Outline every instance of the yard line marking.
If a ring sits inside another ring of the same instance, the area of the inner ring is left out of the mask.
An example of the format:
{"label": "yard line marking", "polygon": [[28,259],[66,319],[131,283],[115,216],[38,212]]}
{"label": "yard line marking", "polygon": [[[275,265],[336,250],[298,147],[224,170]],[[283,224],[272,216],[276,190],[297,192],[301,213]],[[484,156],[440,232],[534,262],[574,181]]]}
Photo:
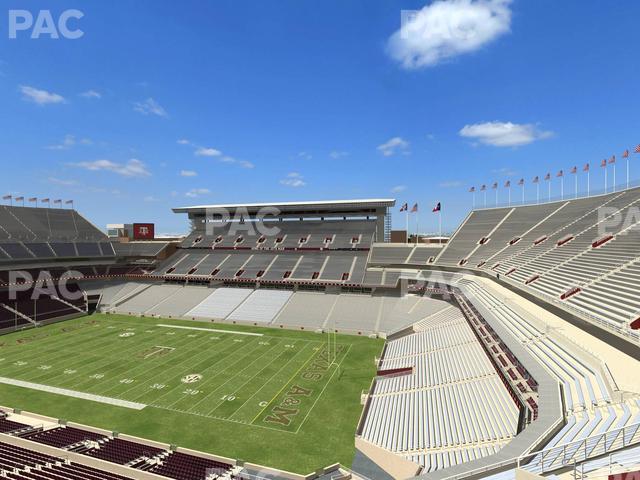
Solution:
{"label": "yard line marking", "polygon": [[137,410],[142,410],[148,406],[145,404],[132,402],[114,398],[97,395],[45,385],[8,378],[4,377],[0,377],[0,383],[10,385],[61,395],[80,399],[93,401],[127,408]]}
{"label": "yard line marking", "polygon": [[264,336],[264,334],[249,332],[245,332],[229,330],[215,329],[196,327],[192,327],[172,325],[162,324],[157,324],[156,326],[160,327],[180,329],[193,330],[210,332],[223,333],[228,333],[240,335],[251,336],[256,336],[260,337]]}
{"label": "yard line marking", "polygon": [[252,425],[256,420],[261,415],[292,381],[300,372],[321,350],[319,350],[310,356],[310,357],[289,379],[284,385],[276,394],[258,414],[251,422]]}
{"label": "yard line marking", "polygon": [[249,423],[236,420],[232,420],[228,418],[223,417],[211,416],[205,414],[184,410],[152,404],[151,407],[166,410],[183,414],[190,415],[226,422],[238,424],[253,428],[260,428],[294,435],[298,434],[296,432],[284,430],[277,428],[267,426],[263,425],[254,425]]}
{"label": "yard line marking", "polygon": [[331,382],[336,372],[339,371],[342,364],[345,360],[351,350],[352,344],[349,344],[348,348],[344,356],[338,364],[334,371],[327,382],[324,386],[320,393],[316,398],[314,402],[297,429],[295,433],[298,433],[306,421],[312,411],[328,386]]}
{"label": "yard line marking", "polygon": [[302,348],[292,357],[284,364],[282,365],[280,369],[276,372],[259,387],[245,402],[230,415],[227,418],[231,418],[247,404],[251,400],[264,388],[269,385],[269,383],[287,367],[296,357],[302,353],[307,346],[313,345],[314,342],[309,341],[309,343]]}

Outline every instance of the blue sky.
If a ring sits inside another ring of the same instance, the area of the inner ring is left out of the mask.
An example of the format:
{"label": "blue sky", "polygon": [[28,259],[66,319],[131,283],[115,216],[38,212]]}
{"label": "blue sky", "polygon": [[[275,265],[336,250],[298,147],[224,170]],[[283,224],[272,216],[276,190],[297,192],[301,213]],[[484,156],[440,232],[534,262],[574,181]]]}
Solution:
{"label": "blue sky", "polygon": [[[472,206],[468,187],[524,179],[592,162],[592,188],[603,188],[603,172],[596,163],[640,142],[638,80],[639,2],[462,0],[432,2],[359,0],[287,1],[163,1],[107,2],[70,0],[47,2],[8,0],[0,11],[0,146],[3,170],[2,193],[75,200],[77,208],[99,226],[119,222],[156,222],[158,232],[186,232],[186,218],[172,213],[170,207],[210,203],[395,197],[399,204],[419,202],[421,231],[434,231],[438,225],[430,207],[442,201],[444,230],[454,230]],[[80,9],[85,16],[68,24],[85,32],[81,39],[30,38],[30,32],[20,32],[11,40],[7,30],[10,9],[50,10],[54,19],[67,9]],[[401,9],[419,11],[407,20],[401,33]],[[640,177],[639,161],[632,154],[632,178]],[[394,226],[402,228],[405,219],[396,212]],[[623,181],[624,166],[618,164],[618,181]],[[553,178],[554,195],[559,194],[559,182]],[[528,197],[536,193],[529,184]]]}

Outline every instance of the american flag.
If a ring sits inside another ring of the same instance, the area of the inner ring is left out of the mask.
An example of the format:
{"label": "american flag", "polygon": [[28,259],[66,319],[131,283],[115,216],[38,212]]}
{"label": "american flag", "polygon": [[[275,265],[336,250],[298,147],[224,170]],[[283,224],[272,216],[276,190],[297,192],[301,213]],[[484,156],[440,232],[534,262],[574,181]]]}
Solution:
{"label": "american flag", "polygon": [[24,201],[24,197],[22,196],[18,197],[15,197],[15,200],[18,201]]}
{"label": "american flag", "polygon": [[622,158],[628,158],[629,156],[629,151],[628,149],[624,151],[622,155]]}
{"label": "american flag", "polygon": [[507,182],[506,180],[505,187],[505,188],[509,188],[511,187],[511,183],[509,179]]}
{"label": "american flag", "polygon": [[470,188],[469,191],[471,193],[475,192],[476,190],[474,186]]}
{"label": "american flag", "polygon": [[575,166],[571,169],[570,173],[572,174],[576,174],[577,172],[577,166]]}
{"label": "american flag", "polygon": [[486,189],[486,185],[483,184],[480,189],[480,191],[485,191]]}
{"label": "american flag", "polygon": [[73,200],[67,200],[66,202],[65,200],[65,204],[73,204]]}
{"label": "american flag", "polygon": [[602,167],[606,167],[607,165],[607,160],[605,159],[603,159],[600,166]]}
{"label": "american flag", "polygon": [[616,158],[614,154],[609,160],[609,164],[615,164],[616,162]]}
{"label": "american flag", "polygon": [[539,183],[539,176],[536,176],[532,181],[532,183],[536,184]]}
{"label": "american flag", "polygon": [[28,202],[36,202],[37,200],[37,198],[36,197],[32,197],[28,199]]}
{"label": "american flag", "polygon": [[551,178],[551,174],[549,173],[547,173],[545,177],[545,181],[549,181]]}
{"label": "american flag", "polygon": [[524,178],[521,178],[518,183],[519,186],[523,186],[525,182]]}
{"label": "american flag", "polygon": [[61,204],[62,202],[62,200],[61,199],[57,199],[52,202],[55,204]]}
{"label": "american flag", "polygon": [[408,203],[404,203],[401,207],[399,211],[402,212],[407,211],[408,209]]}
{"label": "american flag", "polygon": [[441,202],[438,202],[434,208],[432,210],[433,213],[440,212],[441,210]]}
{"label": "american flag", "polygon": [[564,175],[563,170],[561,170],[557,173],[557,177],[563,177]]}
{"label": "american flag", "polygon": [[12,195],[6,195],[1,198],[4,200],[8,200],[12,198]]}
{"label": "american flag", "polygon": [[492,189],[497,189],[498,187],[498,183],[496,182],[494,182],[492,186]]}
{"label": "american flag", "polygon": [[43,198],[45,199],[41,199],[41,203],[49,203],[50,199],[48,198]]}
{"label": "american flag", "polygon": [[415,203],[411,210],[412,213],[418,212],[418,203]]}
{"label": "american flag", "polygon": [[637,145],[634,151],[634,153],[640,153],[640,144],[638,145]]}
{"label": "american flag", "polygon": [[590,169],[590,164],[588,163],[587,162],[583,168],[583,171],[586,172],[588,172]]}

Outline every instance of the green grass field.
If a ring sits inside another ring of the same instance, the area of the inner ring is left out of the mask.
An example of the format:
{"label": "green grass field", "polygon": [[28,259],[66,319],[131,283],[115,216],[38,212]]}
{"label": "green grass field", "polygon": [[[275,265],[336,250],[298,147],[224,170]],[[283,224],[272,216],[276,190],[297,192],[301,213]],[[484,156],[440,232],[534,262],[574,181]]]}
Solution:
{"label": "green grass field", "polygon": [[[354,433],[361,410],[360,393],[368,388],[375,371],[374,357],[381,352],[384,341],[352,336],[338,336],[336,356],[328,354],[326,336],[315,333],[220,324],[96,314],[91,316],[0,337],[0,404],[143,437],[300,473],[307,473],[337,461],[350,466],[354,451]],[[80,393],[145,404],[143,410],[138,410],[77,398]],[[50,387],[66,389],[66,395],[49,392]],[[30,383],[26,386],[12,385],[16,380]]]}

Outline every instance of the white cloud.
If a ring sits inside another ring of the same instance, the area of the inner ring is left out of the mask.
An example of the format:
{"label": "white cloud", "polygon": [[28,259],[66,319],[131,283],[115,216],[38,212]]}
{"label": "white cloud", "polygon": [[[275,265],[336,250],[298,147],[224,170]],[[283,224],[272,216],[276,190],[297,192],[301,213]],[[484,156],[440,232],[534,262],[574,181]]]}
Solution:
{"label": "white cloud", "polygon": [[193,153],[197,156],[215,157],[223,155],[222,154],[222,152],[218,150],[213,148],[200,147]]}
{"label": "white cloud", "polygon": [[55,104],[60,103],[64,103],[65,99],[61,95],[43,90],[37,89],[33,87],[29,86],[20,85],[19,90],[23,95],[23,100],[30,101],[39,105]]}
{"label": "white cloud", "polygon": [[302,175],[297,172],[292,172],[287,175],[287,178],[280,180],[280,184],[287,186],[296,188],[305,186],[307,184],[304,180]]}
{"label": "white cloud", "polygon": [[48,177],[47,181],[52,184],[67,187],[78,185],[78,183],[76,180],[68,179],[61,179],[54,177]]}
{"label": "white cloud", "polygon": [[396,185],[398,186],[394,186],[391,190],[392,193],[400,193],[406,190],[408,186],[404,185]]}
{"label": "white cloud", "polygon": [[190,170],[181,170],[180,175],[180,176],[185,177],[193,177],[197,176],[197,172]]}
{"label": "white cloud", "polygon": [[401,28],[389,38],[387,48],[389,55],[407,69],[415,69],[433,66],[446,59],[477,50],[504,34],[510,31],[511,14],[510,5],[512,0],[439,0],[425,6],[404,20]]}
{"label": "white cloud", "polygon": [[177,143],[181,145],[191,145],[191,142],[187,139],[180,139],[176,141],[178,142]]}
{"label": "white cloud", "polygon": [[134,110],[144,115],[154,115],[162,117],[168,117],[166,110],[156,101],[152,98],[148,98],[142,102],[134,102]]}
{"label": "white cloud", "polygon": [[66,150],[70,148],[76,144],[76,140],[74,135],[69,134],[65,136],[63,140],[60,144],[52,145],[45,147],[46,149],[53,150]]}
{"label": "white cloud", "polygon": [[444,181],[446,182],[441,182],[439,185],[440,188],[457,188],[462,186],[464,184],[460,181]]}
{"label": "white cloud", "polygon": [[339,159],[348,156],[348,152],[344,151],[340,151],[334,150],[330,152],[329,155],[332,159]]}
{"label": "white cloud", "polygon": [[400,137],[394,137],[382,144],[377,147],[377,150],[385,156],[392,156],[398,153],[402,153],[404,154],[408,153],[409,142],[408,142]]}
{"label": "white cloud", "polygon": [[516,124],[509,122],[501,122],[495,121],[468,125],[466,125],[458,132],[462,137],[475,139],[483,144],[500,147],[509,147],[525,145],[540,139],[550,138],[554,132],[540,130],[533,124]]}
{"label": "white cloud", "polygon": [[185,196],[192,198],[195,198],[202,195],[206,195],[211,193],[209,189],[203,188],[195,188],[185,193]]}
{"label": "white cloud", "polygon": [[100,160],[71,163],[70,166],[74,166],[93,171],[109,171],[125,177],[146,177],[151,175],[144,163],[137,159],[132,159],[123,164],[104,159],[100,159]]}
{"label": "white cloud", "polygon": [[151,195],[147,196],[146,195],[143,199],[144,202],[148,202],[149,203],[154,202],[158,202],[159,200],[159,199]]}
{"label": "white cloud", "polygon": [[90,89],[84,92],[80,93],[80,96],[84,98],[91,99],[100,99],[102,98],[102,94],[95,90]]}
{"label": "white cloud", "polygon": [[297,156],[302,159],[305,160],[310,160],[312,159],[312,155],[305,151],[301,151],[303,152],[299,152]]}
{"label": "white cloud", "polygon": [[242,160],[237,163],[243,168],[250,169],[252,169],[256,166],[251,162],[243,160]]}

